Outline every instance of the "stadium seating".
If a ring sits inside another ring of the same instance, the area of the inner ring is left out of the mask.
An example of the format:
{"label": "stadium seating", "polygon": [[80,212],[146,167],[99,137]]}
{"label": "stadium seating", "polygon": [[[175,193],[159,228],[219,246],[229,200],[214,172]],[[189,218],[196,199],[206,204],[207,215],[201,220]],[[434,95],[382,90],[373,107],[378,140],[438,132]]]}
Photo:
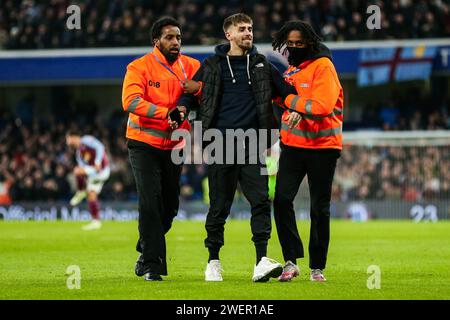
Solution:
{"label": "stadium seating", "polygon": [[303,19],[308,21],[318,30],[325,41],[425,38],[440,38],[450,36],[450,13],[448,1],[375,1],[382,11],[381,30],[368,32],[365,24],[366,8],[374,1],[324,0],[296,1],[290,0],[266,1],[187,1],[153,1],[149,0],[131,1],[81,1],[81,29],[76,32],[72,32],[66,28],[66,8],[70,3],[66,0],[55,0],[48,2],[29,0],[8,0],[0,2],[0,48],[11,49],[76,48],[87,47],[149,46],[149,27],[160,15],[170,15],[178,19],[183,25],[183,44],[214,44],[223,39],[222,21],[228,15],[242,10],[254,18],[256,42],[271,42],[271,35],[288,19]]}

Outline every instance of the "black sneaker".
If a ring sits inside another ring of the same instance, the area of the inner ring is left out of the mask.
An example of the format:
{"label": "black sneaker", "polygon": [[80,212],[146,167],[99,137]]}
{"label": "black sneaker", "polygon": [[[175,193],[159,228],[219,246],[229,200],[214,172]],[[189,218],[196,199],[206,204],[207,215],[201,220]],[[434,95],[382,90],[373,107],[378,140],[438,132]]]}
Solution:
{"label": "black sneaker", "polygon": [[141,254],[136,262],[135,267],[135,274],[139,277],[140,277],[146,274],[146,273],[143,262],[142,254]]}
{"label": "black sneaker", "polygon": [[147,281],[161,281],[163,280],[161,276],[158,274],[146,273],[144,279]]}

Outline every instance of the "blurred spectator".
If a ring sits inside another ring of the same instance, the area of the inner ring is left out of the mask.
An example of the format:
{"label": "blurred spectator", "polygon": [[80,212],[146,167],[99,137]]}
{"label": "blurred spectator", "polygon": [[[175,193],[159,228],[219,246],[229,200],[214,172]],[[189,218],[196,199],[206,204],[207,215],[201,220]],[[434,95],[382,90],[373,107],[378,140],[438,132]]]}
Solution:
{"label": "blurred spectator", "polygon": [[10,193],[10,189],[13,183],[13,178],[6,170],[2,170],[1,172],[0,170],[0,205],[9,205],[12,203]]}
{"label": "blurred spectator", "polygon": [[[164,1],[119,1],[93,0],[76,1],[81,10],[81,30],[68,30],[65,23],[68,16],[66,12],[67,7],[72,4],[69,0],[55,0],[48,2],[32,0],[0,0],[0,48],[14,49],[75,48],[81,47],[150,46],[150,26],[161,15],[171,15],[178,19],[183,27],[183,44],[215,44],[223,40],[222,23],[225,17],[235,12],[245,12],[254,19],[254,36],[256,42],[271,42],[271,36],[285,21],[293,19],[303,19],[309,21],[326,41],[422,38],[438,38],[450,36],[450,14],[448,1],[389,1],[385,0],[371,1],[317,0],[303,1],[287,0],[265,1],[260,0],[242,1],[227,1],[225,5],[222,1],[188,0]],[[377,4],[381,10],[381,30],[368,30],[366,26],[367,6]]]}
{"label": "blurred spectator", "polygon": [[124,201],[128,200],[126,195],[124,191],[125,188],[123,183],[120,181],[115,181],[110,188],[105,189],[105,194],[104,199],[112,201]]}
{"label": "blurred spectator", "polygon": [[202,200],[203,196],[203,187],[202,185],[203,181],[206,177],[206,169],[204,165],[185,165],[182,170],[180,181],[181,188],[180,192],[182,199],[187,200]]}
{"label": "blurred spectator", "polygon": [[393,130],[398,129],[399,115],[399,110],[390,102],[387,103],[381,107],[380,114],[379,114],[382,124],[383,129],[386,130]]}
{"label": "blurred spectator", "polygon": [[71,188],[69,183],[66,177],[68,173],[65,168],[62,164],[58,164],[56,167],[55,172],[55,176],[54,180],[56,185],[57,195],[57,199],[62,199],[67,200],[72,196],[71,192]]}
{"label": "blurred spectator", "polygon": [[33,95],[31,94],[30,94],[26,96],[19,102],[17,109],[17,114],[19,118],[23,123],[27,124],[31,124],[33,118],[34,104],[35,100]]}

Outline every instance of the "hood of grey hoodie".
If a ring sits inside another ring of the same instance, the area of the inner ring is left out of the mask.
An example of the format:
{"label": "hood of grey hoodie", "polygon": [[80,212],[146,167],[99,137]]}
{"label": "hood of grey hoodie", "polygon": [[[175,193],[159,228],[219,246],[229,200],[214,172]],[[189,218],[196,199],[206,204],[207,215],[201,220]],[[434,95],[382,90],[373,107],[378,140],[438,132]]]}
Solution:
{"label": "hood of grey hoodie", "polygon": [[[221,44],[216,46],[215,49],[215,54],[221,57],[226,58],[227,54],[230,49],[230,45],[229,43],[227,44]],[[255,55],[258,53],[257,48],[253,45],[252,47],[247,54],[248,54],[251,56]]]}
{"label": "hood of grey hoodie", "polygon": [[[230,49],[230,44],[220,44],[222,45],[217,45],[215,48],[215,54],[218,56],[227,60],[228,67],[230,71],[232,78],[232,82],[236,84],[236,80],[231,66],[230,59],[227,53]],[[259,52],[257,52],[257,48],[253,45],[251,49],[248,51],[246,55],[247,59],[247,71],[248,83],[251,84],[250,71],[250,57],[255,55]]]}

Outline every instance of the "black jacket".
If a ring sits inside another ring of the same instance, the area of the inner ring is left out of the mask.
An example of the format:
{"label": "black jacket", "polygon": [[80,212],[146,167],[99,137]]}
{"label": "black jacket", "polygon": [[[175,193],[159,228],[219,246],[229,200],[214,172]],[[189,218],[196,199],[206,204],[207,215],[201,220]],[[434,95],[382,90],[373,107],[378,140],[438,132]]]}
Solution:
{"label": "black jacket", "polygon": [[[218,128],[223,129],[222,124],[233,124],[235,128],[248,129],[249,123],[256,129],[270,129],[276,127],[272,103],[272,99],[280,96],[284,99],[289,94],[296,94],[295,88],[286,83],[277,69],[262,55],[257,52],[256,47],[252,48],[243,60],[246,65],[246,72],[238,74],[233,69],[232,57],[227,56],[230,46],[229,44],[216,46],[215,55],[206,58],[192,80],[203,81],[201,98],[198,105],[192,95],[182,95],[177,105],[185,105],[190,110],[197,109],[197,120],[202,121],[203,130],[210,128]],[[252,121],[251,116],[247,118],[238,113],[250,113],[253,111],[256,117],[256,121]],[[234,86],[240,86],[234,95],[227,92]],[[238,124],[242,119],[242,127]],[[249,100],[248,93],[252,94]],[[239,98],[238,94],[245,95]],[[240,107],[235,104],[242,104]],[[249,92],[246,87],[250,88]]]}

